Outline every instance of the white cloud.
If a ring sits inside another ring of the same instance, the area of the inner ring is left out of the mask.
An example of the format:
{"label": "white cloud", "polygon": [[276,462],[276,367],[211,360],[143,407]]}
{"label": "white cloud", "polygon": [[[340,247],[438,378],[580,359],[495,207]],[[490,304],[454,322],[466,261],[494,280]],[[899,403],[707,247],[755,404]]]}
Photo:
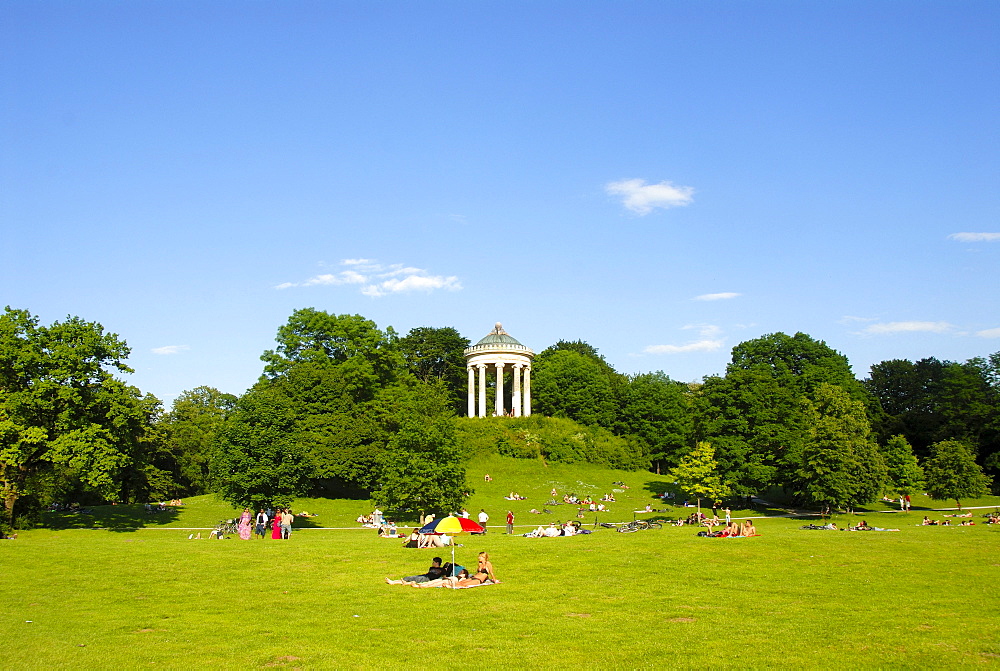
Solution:
{"label": "white cloud", "polygon": [[699,336],[705,339],[711,339],[717,336],[722,332],[719,326],[708,324],[688,324],[681,328],[684,330],[698,330]]}
{"label": "white cloud", "polygon": [[641,216],[648,214],[655,208],[666,208],[686,206],[693,202],[694,187],[682,186],[676,186],[666,180],[657,184],[647,184],[643,179],[626,179],[605,184],[605,190],[608,194],[622,197],[623,206]]}
{"label": "white cloud", "polygon": [[891,322],[887,323],[873,324],[865,328],[863,332],[869,334],[877,334],[879,335],[906,332],[924,332],[943,333],[951,330],[956,327],[946,322],[916,321],[904,321],[902,322]]}
{"label": "white cloud", "polygon": [[430,275],[426,270],[402,264],[383,265],[372,259],[344,259],[341,264],[350,268],[334,273],[327,273],[314,276],[300,283],[287,282],[277,285],[275,289],[284,289],[295,287],[353,285],[360,285],[360,291],[364,296],[379,297],[391,294],[418,291],[428,292],[439,289],[459,290],[463,287],[456,276]]}
{"label": "white cloud", "polygon": [[389,279],[377,284],[371,284],[364,287],[361,292],[366,296],[378,297],[393,293],[402,293],[412,291],[423,291],[427,292],[437,289],[445,289],[453,291],[461,289],[461,285],[457,277],[453,276],[448,277],[411,274],[402,279]]}
{"label": "white cloud", "polygon": [[962,232],[949,235],[947,238],[962,242],[993,242],[1000,241],[1000,233],[996,232]]}
{"label": "white cloud", "polygon": [[168,346],[159,347],[151,349],[151,352],[158,355],[170,355],[177,354],[183,351],[190,349],[190,347],[186,345],[170,345]]}
{"label": "white cloud", "polygon": [[877,318],[870,318],[855,316],[847,315],[838,320],[838,323],[846,325],[849,324],[870,322],[877,321]]}
{"label": "white cloud", "polygon": [[692,300],[703,301],[707,301],[726,300],[735,298],[741,296],[742,294],[734,292],[722,292],[720,293],[703,294],[693,298]]}
{"label": "white cloud", "polygon": [[985,338],[1000,338],[1000,328],[992,328],[994,329],[989,329],[977,331],[974,335]]}
{"label": "white cloud", "polygon": [[694,342],[684,345],[654,345],[646,347],[643,351],[650,354],[672,354],[696,352],[708,352],[720,349],[723,345],[723,340],[717,340],[707,339]]}

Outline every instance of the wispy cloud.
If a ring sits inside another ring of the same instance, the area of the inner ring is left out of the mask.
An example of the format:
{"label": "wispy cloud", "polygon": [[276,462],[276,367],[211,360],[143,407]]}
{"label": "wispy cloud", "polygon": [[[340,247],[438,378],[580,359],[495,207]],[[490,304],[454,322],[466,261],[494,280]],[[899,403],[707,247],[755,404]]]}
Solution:
{"label": "wispy cloud", "polygon": [[372,259],[344,259],[340,264],[349,268],[338,272],[317,275],[300,282],[287,282],[276,285],[275,289],[283,290],[298,287],[352,285],[357,285],[364,296],[379,297],[391,294],[418,291],[428,292],[439,289],[460,290],[462,286],[457,276],[432,275],[423,269],[401,264],[383,265]]}
{"label": "wispy cloud", "polygon": [[691,300],[702,301],[712,301],[733,299],[742,295],[742,294],[734,292],[723,292],[719,293],[703,294],[695,297]]}
{"label": "wispy cloud", "polygon": [[173,355],[190,349],[190,347],[186,345],[169,345],[151,349],[151,352],[158,355]]}
{"label": "wispy cloud", "polygon": [[948,238],[954,240],[962,242],[993,242],[1000,241],[1000,232],[960,232],[949,235]]}
{"label": "wispy cloud", "polygon": [[869,318],[857,316],[847,315],[838,320],[838,323],[845,325],[872,322],[877,321],[877,318]]}
{"label": "wispy cloud", "polygon": [[707,340],[701,340],[683,345],[655,345],[647,346],[643,351],[650,354],[673,354],[697,352],[708,352],[720,349],[723,345],[723,341],[719,339],[715,340],[709,339]]}
{"label": "wispy cloud", "polygon": [[992,328],[994,329],[989,329],[977,331],[974,335],[985,338],[1000,338],[1000,328]]}
{"label": "wispy cloud", "polygon": [[880,335],[909,332],[924,332],[943,333],[953,330],[955,327],[947,322],[939,321],[935,322],[929,321],[904,321],[900,322],[893,322],[872,324],[864,329],[862,333]]}
{"label": "wispy cloud", "polygon": [[674,207],[687,206],[693,202],[693,187],[675,185],[668,181],[664,181],[656,184],[648,184],[642,179],[626,179],[605,184],[605,190],[609,195],[620,196],[625,207],[641,216],[647,215],[657,208],[666,209]]}
{"label": "wispy cloud", "polygon": [[697,330],[700,337],[704,339],[709,339],[714,338],[721,333],[721,328],[715,325],[709,324],[690,324],[682,327],[683,330]]}

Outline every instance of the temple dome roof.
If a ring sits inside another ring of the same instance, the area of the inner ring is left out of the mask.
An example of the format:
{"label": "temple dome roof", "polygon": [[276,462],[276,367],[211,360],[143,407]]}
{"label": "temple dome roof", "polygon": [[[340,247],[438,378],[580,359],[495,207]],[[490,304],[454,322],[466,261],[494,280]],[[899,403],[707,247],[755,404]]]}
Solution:
{"label": "temple dome roof", "polygon": [[494,328],[491,332],[476,343],[477,345],[496,344],[504,344],[521,345],[521,343],[507,333],[503,328],[501,323],[497,322]]}

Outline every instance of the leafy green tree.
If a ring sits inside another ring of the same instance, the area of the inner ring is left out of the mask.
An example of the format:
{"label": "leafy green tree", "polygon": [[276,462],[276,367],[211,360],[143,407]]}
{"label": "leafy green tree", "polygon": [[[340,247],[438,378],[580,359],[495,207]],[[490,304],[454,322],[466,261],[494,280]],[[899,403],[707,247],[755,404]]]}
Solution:
{"label": "leafy green tree", "polygon": [[804,398],[796,389],[783,385],[766,369],[732,370],[724,377],[708,377],[695,397],[697,423],[696,438],[712,443],[725,482],[731,486],[735,494],[749,497],[775,484],[791,485],[795,480],[794,475],[801,463],[802,450],[809,436],[811,420]]}
{"label": "leafy green tree", "polygon": [[718,472],[718,466],[714,459],[714,450],[710,444],[705,442],[699,442],[693,451],[681,459],[680,464],[669,472],[668,476],[674,480],[679,490],[684,493],[697,499],[698,510],[700,514],[700,502],[702,498],[709,498],[713,500],[722,499],[730,493],[729,487],[724,484]]}
{"label": "leafy green tree", "polygon": [[354,400],[371,400],[378,388],[393,382],[405,365],[397,347],[397,337],[391,327],[385,332],[378,329],[375,323],[358,315],[334,315],[311,308],[296,310],[285,325],[280,327],[276,339],[278,344],[275,350],[267,350],[260,358],[266,363],[265,374],[273,378],[287,371],[294,365],[304,363],[335,363],[349,384]]}
{"label": "leafy green tree", "polygon": [[733,348],[731,362],[727,367],[727,375],[740,370],[752,370],[764,372],[773,378],[780,386],[794,390],[808,397],[822,383],[838,385],[853,398],[867,402],[869,398],[861,384],[854,376],[847,358],[824,343],[800,332],[792,336],[779,332],[741,343]]}
{"label": "leafy green tree", "polygon": [[430,327],[412,328],[407,335],[399,339],[398,346],[410,373],[424,382],[441,381],[446,385],[456,412],[462,412],[467,402],[467,371],[464,351],[471,342],[459,334],[457,330],[451,327],[434,328]]}
{"label": "leafy green tree", "polygon": [[372,497],[378,505],[397,511],[432,511],[443,512],[457,510],[463,505],[466,493],[471,491],[466,483],[465,470],[455,430],[454,417],[443,385],[419,383],[409,385],[399,385],[383,390],[373,405],[377,420],[388,437],[386,449],[381,452],[378,481]]}
{"label": "leafy green tree", "polygon": [[873,366],[864,384],[879,401],[887,416],[876,429],[884,440],[895,434],[904,435],[918,457],[926,458],[933,443],[948,439],[966,440],[988,455],[1000,449],[1000,389],[991,385],[992,374],[987,360],[975,359],[963,364],[930,357],[914,362],[903,360],[884,361]]}
{"label": "leafy green tree", "polygon": [[617,423],[617,433],[638,438],[646,443],[657,474],[662,467],[677,465],[682,454],[691,447],[693,434],[693,423],[688,388],[685,384],[674,381],[662,372],[633,376],[622,388],[620,394],[621,407]]}
{"label": "leafy green tree", "polygon": [[292,499],[308,491],[311,471],[308,455],[299,443],[294,431],[296,415],[294,406],[279,385],[267,380],[261,380],[238,400],[219,428],[212,466],[216,486],[222,498],[237,507],[248,506],[255,509],[268,505],[283,506],[289,505]]}
{"label": "leafy green tree", "polygon": [[887,467],[888,483],[894,493],[901,495],[910,495],[922,489],[924,485],[923,471],[918,462],[909,443],[903,435],[898,435],[890,438],[881,450]]}
{"label": "leafy green tree", "polygon": [[924,465],[924,472],[928,494],[935,500],[955,499],[957,507],[961,509],[961,498],[975,498],[989,494],[991,479],[983,473],[982,469],[977,463],[967,444],[958,440],[946,440],[931,445],[931,455]]}
{"label": "leafy green tree", "polygon": [[868,503],[880,495],[886,476],[885,464],[870,436],[870,425],[862,402],[854,400],[839,386],[821,383],[815,391],[813,401],[810,405],[812,420],[810,435],[802,454],[802,464],[798,472],[797,494],[814,502],[842,506]]}
{"label": "leafy green tree", "polygon": [[533,410],[544,415],[569,418],[584,424],[612,428],[617,414],[617,403],[611,382],[602,366],[592,358],[571,350],[556,350],[545,356],[538,355],[533,363],[531,389]]}
{"label": "leafy green tree", "polygon": [[211,485],[210,467],[213,447],[217,433],[227,413],[234,408],[237,397],[207,386],[201,386],[181,393],[174,401],[170,410],[159,424],[163,430],[164,458],[157,466],[163,470],[172,472],[174,481],[182,486],[184,495],[195,495],[210,491]]}
{"label": "leafy green tree", "polygon": [[159,407],[159,401],[116,379],[110,371],[133,372],[125,363],[130,348],[116,334],[106,333],[100,324],[72,317],[45,327],[27,311],[7,307],[0,317],[0,490],[4,503],[4,515],[8,523],[12,522],[19,497],[36,495],[41,489],[72,477],[103,497],[117,498],[127,469],[136,464]]}

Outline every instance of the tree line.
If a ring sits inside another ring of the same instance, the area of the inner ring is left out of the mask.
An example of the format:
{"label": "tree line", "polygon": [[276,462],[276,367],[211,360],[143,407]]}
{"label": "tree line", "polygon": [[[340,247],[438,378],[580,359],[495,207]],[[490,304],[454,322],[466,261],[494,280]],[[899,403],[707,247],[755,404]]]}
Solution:
{"label": "tree line", "polygon": [[456,510],[470,491],[463,468],[473,446],[515,456],[569,461],[580,460],[665,473],[705,460],[716,492],[748,497],[776,486],[803,502],[842,506],[866,503],[888,491],[906,494],[951,478],[951,484],[930,493],[954,498],[980,495],[1000,466],[1000,353],[959,363],[934,359],[885,361],[872,367],[869,378],[857,381],[845,356],[804,334],[772,334],[736,345],[725,374],[683,384],[662,373],[619,374],[594,347],[582,341],[560,341],[539,353],[532,364],[533,411],[542,418],[463,420],[467,379],[463,351],[470,343],[453,328],[414,328],[404,337],[359,315],[337,315],[310,308],[296,310],[277,331],[275,348],[262,353],[263,371],[257,382],[238,397],[204,386],[180,393],[167,411],[157,399],[115,377],[129,372],[127,343],[98,324],[73,317],[44,326],[29,311],[7,308],[0,317],[0,484],[6,524],[27,523],[48,503],[67,500],[136,502],[217,492],[236,505],[286,504],[298,495],[370,497],[390,510]]}

